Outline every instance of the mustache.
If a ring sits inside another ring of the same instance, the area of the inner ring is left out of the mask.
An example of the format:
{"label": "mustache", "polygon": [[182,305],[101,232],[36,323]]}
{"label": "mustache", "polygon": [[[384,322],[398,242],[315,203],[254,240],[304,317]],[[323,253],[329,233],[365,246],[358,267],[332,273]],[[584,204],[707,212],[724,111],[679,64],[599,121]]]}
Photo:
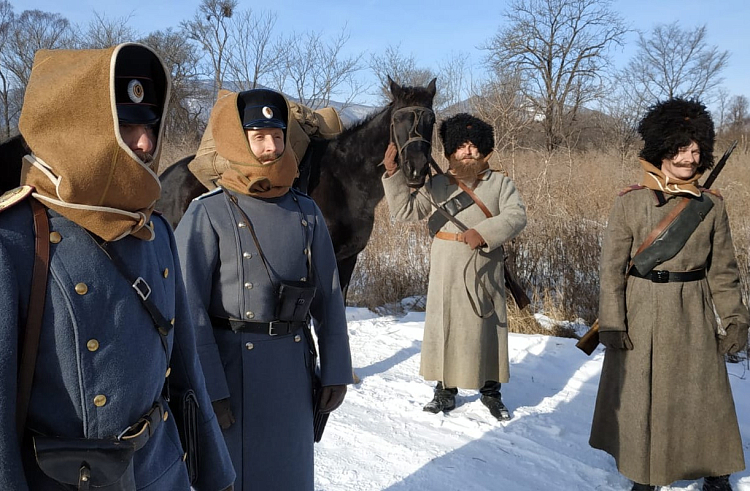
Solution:
{"label": "mustache", "polygon": [[261,163],[265,163],[273,161],[281,157],[281,153],[269,152],[270,153],[266,153],[259,155],[258,159]]}
{"label": "mustache", "polygon": [[135,150],[134,152],[139,159],[145,164],[149,164],[153,162],[154,159],[153,154],[146,152]]}

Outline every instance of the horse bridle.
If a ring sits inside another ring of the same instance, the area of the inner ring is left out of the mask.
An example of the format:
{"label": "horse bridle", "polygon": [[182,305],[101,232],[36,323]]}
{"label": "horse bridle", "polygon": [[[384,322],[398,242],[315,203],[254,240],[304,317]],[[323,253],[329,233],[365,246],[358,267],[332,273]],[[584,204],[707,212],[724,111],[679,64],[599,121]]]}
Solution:
{"label": "horse bridle", "polygon": [[[392,112],[390,125],[391,141],[397,146],[399,165],[402,166],[404,161],[403,153],[409,144],[420,142],[425,142],[430,148],[430,156],[431,154],[431,145],[432,135],[425,136],[421,134],[419,129],[420,123],[425,114],[429,113],[434,116],[434,112],[430,108],[422,106],[407,106],[396,110]],[[408,133],[408,137],[405,142],[401,142],[397,137],[395,129],[395,119],[398,113],[411,112],[413,115],[413,121]]]}

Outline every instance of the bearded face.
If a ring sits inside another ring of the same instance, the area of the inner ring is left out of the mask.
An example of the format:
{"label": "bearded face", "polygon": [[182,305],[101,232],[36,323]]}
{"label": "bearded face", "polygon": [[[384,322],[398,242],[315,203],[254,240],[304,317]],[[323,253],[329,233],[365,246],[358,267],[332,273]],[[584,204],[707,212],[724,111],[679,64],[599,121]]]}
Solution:
{"label": "bearded face", "polygon": [[449,158],[449,167],[452,173],[459,179],[474,179],[482,172],[488,168],[487,158],[481,154],[475,145],[470,142],[464,142]]}

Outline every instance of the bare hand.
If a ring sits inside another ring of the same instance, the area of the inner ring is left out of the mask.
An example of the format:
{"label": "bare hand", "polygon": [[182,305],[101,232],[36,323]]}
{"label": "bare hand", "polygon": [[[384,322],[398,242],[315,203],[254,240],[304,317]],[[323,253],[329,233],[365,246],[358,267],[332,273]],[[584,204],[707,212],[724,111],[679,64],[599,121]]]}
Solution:
{"label": "bare hand", "polygon": [[389,177],[393,175],[398,169],[398,165],[396,161],[397,151],[395,144],[391,142],[388,146],[385,153],[383,163],[387,173]]}
{"label": "bare hand", "polygon": [[320,411],[325,414],[333,411],[339,407],[343,403],[347,390],[347,385],[333,385],[331,386],[323,386],[320,395]]}
{"label": "bare hand", "polygon": [[473,250],[486,244],[482,236],[474,229],[469,229],[463,233],[463,241]]}

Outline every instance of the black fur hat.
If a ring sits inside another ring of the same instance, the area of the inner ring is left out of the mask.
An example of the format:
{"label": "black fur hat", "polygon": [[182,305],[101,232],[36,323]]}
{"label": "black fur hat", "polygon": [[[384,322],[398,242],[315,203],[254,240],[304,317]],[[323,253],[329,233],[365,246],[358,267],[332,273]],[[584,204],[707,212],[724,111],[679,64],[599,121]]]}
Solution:
{"label": "black fur hat", "polygon": [[645,116],[639,124],[638,130],[644,141],[644,147],[640,153],[640,157],[661,169],[663,159],[672,157],[678,153],[679,149],[688,146],[694,141],[699,147],[700,151],[699,173],[711,168],[713,164],[713,151],[715,135],[713,122],[710,114],[704,105],[696,100],[687,100],[679,98],[674,98],[652,105]]}
{"label": "black fur hat", "polygon": [[467,141],[473,143],[482,155],[486,156],[494,150],[494,134],[492,126],[485,122],[477,118],[466,113],[461,113],[443,121],[440,126],[439,132],[444,148],[444,152],[447,157],[451,156],[457,149]]}

